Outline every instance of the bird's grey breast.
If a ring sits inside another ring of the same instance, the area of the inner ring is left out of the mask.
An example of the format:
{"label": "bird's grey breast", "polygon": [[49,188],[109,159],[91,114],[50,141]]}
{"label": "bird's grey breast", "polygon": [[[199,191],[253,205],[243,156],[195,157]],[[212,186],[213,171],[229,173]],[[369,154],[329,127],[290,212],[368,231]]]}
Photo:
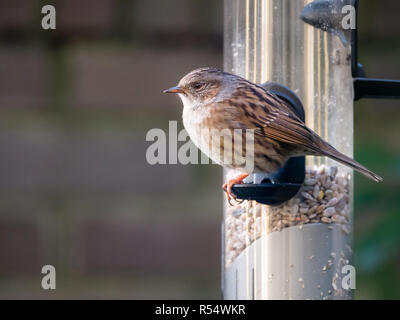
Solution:
{"label": "bird's grey breast", "polygon": [[204,152],[203,148],[205,148],[204,143],[202,137],[208,129],[208,124],[210,117],[209,111],[205,110],[201,107],[197,108],[192,108],[184,107],[183,112],[183,122],[185,129],[196,146]]}

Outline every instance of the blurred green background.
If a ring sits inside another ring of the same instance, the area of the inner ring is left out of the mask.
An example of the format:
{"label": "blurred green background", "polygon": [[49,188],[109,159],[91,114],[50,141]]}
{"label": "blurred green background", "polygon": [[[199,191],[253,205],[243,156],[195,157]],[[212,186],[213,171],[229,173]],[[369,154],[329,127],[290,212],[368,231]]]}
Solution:
{"label": "blurred green background", "polygon": [[[211,298],[220,299],[220,224],[222,216],[221,193],[222,170],[216,166],[149,166],[145,158],[147,131],[152,128],[168,129],[168,120],[180,120],[181,106],[176,97],[164,96],[161,91],[177,82],[186,72],[201,66],[222,67],[223,12],[222,1],[208,0],[68,0],[52,1],[0,0],[0,216],[0,298]],[[355,261],[357,272],[356,298],[400,299],[400,200],[400,109],[397,101],[363,100],[355,104],[355,158],[384,177],[386,182],[378,185],[356,175],[355,188]],[[368,76],[400,79],[400,23],[398,19],[400,4],[397,0],[369,0],[360,4],[360,60],[364,65]],[[55,4],[57,11],[57,31],[42,31],[40,9],[43,4]],[[57,271],[57,289],[52,292],[41,290],[41,266],[53,264]]]}

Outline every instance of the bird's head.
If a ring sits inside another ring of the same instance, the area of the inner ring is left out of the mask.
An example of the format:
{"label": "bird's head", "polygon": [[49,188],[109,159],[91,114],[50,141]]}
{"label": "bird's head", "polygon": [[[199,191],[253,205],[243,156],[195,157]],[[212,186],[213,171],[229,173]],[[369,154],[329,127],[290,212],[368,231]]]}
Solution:
{"label": "bird's head", "polygon": [[164,93],[175,93],[179,95],[183,103],[185,108],[195,108],[212,102],[226,86],[227,76],[230,75],[220,70],[213,68],[209,68],[208,67],[194,70],[186,75],[179,81],[178,85],[164,91]]}

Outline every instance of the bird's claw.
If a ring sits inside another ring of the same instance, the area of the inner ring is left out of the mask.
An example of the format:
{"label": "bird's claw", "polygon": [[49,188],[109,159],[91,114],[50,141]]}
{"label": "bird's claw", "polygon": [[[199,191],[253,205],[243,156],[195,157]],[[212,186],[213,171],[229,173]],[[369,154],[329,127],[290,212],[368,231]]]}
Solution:
{"label": "bird's claw", "polygon": [[[228,203],[232,206],[237,205],[239,205],[245,201],[243,200],[237,200],[237,199],[236,195],[232,193],[232,189],[233,185],[238,184],[242,184],[244,179],[249,175],[247,174],[242,174],[236,178],[232,179],[227,182],[222,186],[227,198]],[[237,203],[233,204],[231,203],[232,199]]]}
{"label": "bird's claw", "polygon": [[[228,202],[230,206],[234,206],[242,204],[244,201],[243,199],[239,200],[238,201],[235,195],[231,193],[231,194],[226,193],[227,199]],[[234,200],[234,203],[232,203],[232,200]]]}

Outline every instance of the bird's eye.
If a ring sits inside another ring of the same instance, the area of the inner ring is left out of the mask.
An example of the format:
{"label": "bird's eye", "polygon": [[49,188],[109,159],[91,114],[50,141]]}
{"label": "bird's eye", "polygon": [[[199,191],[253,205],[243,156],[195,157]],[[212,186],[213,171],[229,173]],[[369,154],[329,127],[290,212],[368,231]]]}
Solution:
{"label": "bird's eye", "polygon": [[196,82],[192,85],[195,90],[200,90],[204,85],[204,84],[200,82]]}

